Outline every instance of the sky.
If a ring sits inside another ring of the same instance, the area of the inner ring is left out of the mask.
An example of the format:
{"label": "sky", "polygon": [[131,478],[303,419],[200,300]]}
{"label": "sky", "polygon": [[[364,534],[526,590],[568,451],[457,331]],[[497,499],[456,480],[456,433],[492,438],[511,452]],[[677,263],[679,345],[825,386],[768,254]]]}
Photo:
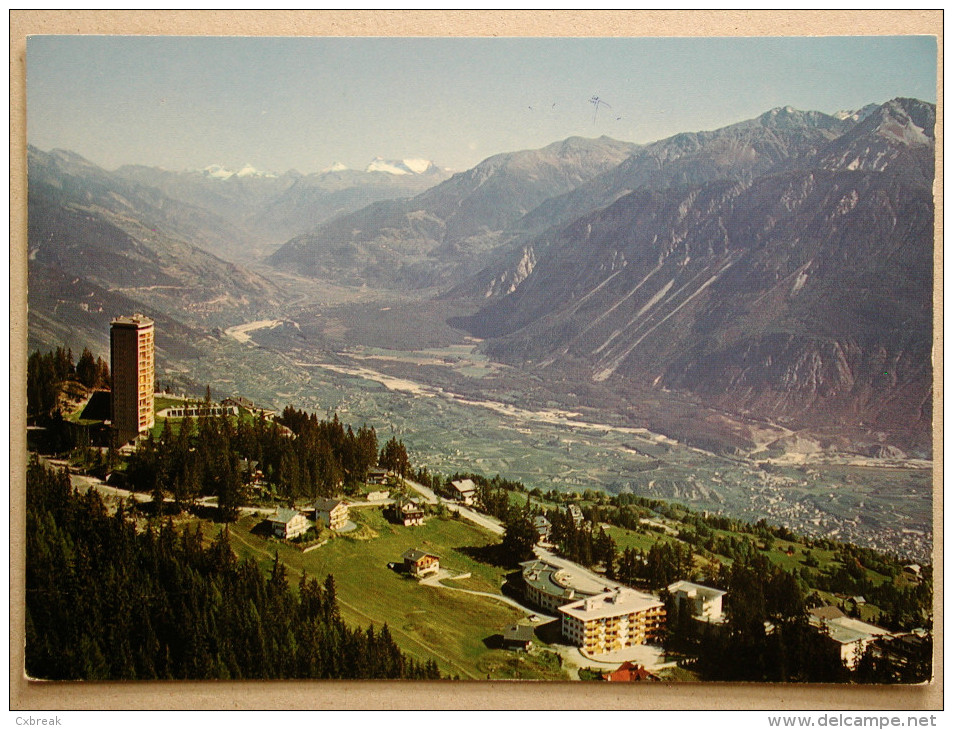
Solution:
{"label": "sky", "polygon": [[310,38],[73,36],[30,36],[27,46],[27,142],[44,150],[67,148],[106,168],[136,163],[178,170],[217,164],[236,170],[247,164],[264,171],[318,172],[336,162],[361,170],[374,158],[427,158],[448,169],[465,170],[496,153],[538,148],[573,135],[647,143],[679,133],[720,128],[781,106],[832,113],[905,96],[936,103],[936,39],[928,36],[887,36],[750,38]]}

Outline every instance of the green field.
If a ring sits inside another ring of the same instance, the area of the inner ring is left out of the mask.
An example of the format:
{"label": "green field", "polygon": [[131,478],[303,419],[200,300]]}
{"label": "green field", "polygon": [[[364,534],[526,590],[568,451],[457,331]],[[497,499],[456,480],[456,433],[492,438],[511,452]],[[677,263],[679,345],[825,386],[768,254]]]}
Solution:
{"label": "green field", "polygon": [[[352,519],[361,526],[355,533],[367,540],[338,535],[327,544],[305,553],[252,531],[261,518],[248,515],[230,527],[231,545],[240,556],[256,560],[264,571],[270,571],[276,550],[288,569],[290,582],[296,585],[303,570],[322,581],[328,573],[333,574],[343,617],[354,626],[387,625],[399,645],[410,655],[421,661],[435,659],[442,672],[462,678],[512,678],[517,671],[522,678],[559,678],[561,670],[555,669],[545,652],[514,663],[510,652],[490,648],[483,642],[524,617],[524,613],[492,598],[424,585],[389,568],[387,563],[400,562],[403,552],[412,547],[439,555],[442,566],[455,573],[472,572],[472,578],[444,581],[448,586],[499,594],[505,571],[476,560],[465,553],[466,548],[479,548],[497,541],[496,537],[464,520],[430,517],[424,526],[408,527],[390,525],[376,508],[351,511]],[[204,523],[209,534],[221,527]]]}

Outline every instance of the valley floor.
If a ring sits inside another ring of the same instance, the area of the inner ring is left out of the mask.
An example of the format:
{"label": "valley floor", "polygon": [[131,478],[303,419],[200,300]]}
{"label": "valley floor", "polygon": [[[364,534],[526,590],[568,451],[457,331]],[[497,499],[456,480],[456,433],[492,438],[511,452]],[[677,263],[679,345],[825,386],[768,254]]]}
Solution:
{"label": "valley floor", "polygon": [[625,492],[674,501],[751,520],[765,519],[803,534],[846,541],[928,562],[932,556],[933,463],[923,460],[878,459],[823,449],[772,451],[763,448],[765,442],[791,434],[783,427],[737,420],[730,427],[757,435],[749,452],[717,453],[632,423],[641,419],[582,407],[577,402],[547,401],[527,378],[485,360],[474,341],[449,342],[440,347],[401,350],[357,346],[330,352],[295,335],[300,329],[289,322],[260,321],[234,328],[202,360],[192,363],[186,376],[194,384],[207,383],[223,394],[240,392],[278,409],[291,402],[324,415],[336,412],[353,423],[385,424],[406,443],[415,463],[443,473],[471,471],[521,480],[529,489]]}

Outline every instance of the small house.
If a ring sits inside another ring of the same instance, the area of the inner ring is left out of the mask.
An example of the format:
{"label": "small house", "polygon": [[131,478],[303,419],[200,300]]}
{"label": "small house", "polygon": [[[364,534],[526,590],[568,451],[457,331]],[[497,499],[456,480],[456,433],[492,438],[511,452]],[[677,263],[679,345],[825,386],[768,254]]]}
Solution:
{"label": "small house", "polygon": [[293,539],[305,533],[309,528],[309,522],[305,516],[296,510],[283,508],[279,508],[275,514],[267,518],[268,523],[274,536],[285,539]]}
{"label": "small house", "polygon": [[417,503],[407,500],[395,504],[395,514],[397,521],[405,526],[418,526],[423,525],[424,519],[424,511]]}
{"label": "small house", "polygon": [[840,610],[832,606],[824,606],[809,610],[809,623],[824,636],[837,653],[842,663],[849,669],[855,669],[869,644],[881,638],[890,636],[890,632],[880,627],[845,616]]}
{"label": "small house", "polygon": [[723,618],[722,600],[727,592],[721,590],[682,580],[668,586],[668,591],[675,599],[676,603],[680,608],[683,604],[687,609],[690,616],[704,621],[715,622],[721,622]]}
{"label": "small house", "polygon": [[336,531],[342,530],[348,521],[348,507],[346,503],[341,500],[335,499],[321,499],[316,502],[314,507],[315,513],[315,521],[323,527]]}
{"label": "small house", "polygon": [[534,518],[533,523],[538,535],[537,542],[544,542],[548,540],[551,532],[551,523],[544,515],[539,515]]}
{"label": "small house", "polygon": [[371,467],[368,471],[366,483],[370,485],[385,485],[390,474],[389,470],[379,467]]}
{"label": "small house", "polygon": [[416,549],[409,549],[402,556],[405,569],[412,575],[419,578],[431,574],[436,574],[439,570],[439,557]]}
{"label": "small house", "polygon": [[535,633],[533,627],[525,625],[513,625],[506,628],[503,633],[503,648],[516,650],[529,651],[532,647],[535,637]]}
{"label": "small house", "polygon": [[467,505],[473,504],[476,491],[476,486],[472,479],[467,478],[462,480],[456,480],[451,482],[451,494],[453,498]]}
{"label": "small house", "polygon": [[644,666],[636,664],[630,661],[626,661],[614,671],[603,676],[605,681],[614,682],[658,681],[660,681],[659,677],[646,669]]}

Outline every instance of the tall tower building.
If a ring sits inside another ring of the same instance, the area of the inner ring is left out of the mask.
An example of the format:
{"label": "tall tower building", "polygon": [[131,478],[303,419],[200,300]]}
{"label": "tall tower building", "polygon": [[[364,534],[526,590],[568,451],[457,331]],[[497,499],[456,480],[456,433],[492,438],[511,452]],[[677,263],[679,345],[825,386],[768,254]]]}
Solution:
{"label": "tall tower building", "polygon": [[128,442],[154,425],[154,380],[155,376],[154,361],[154,320],[139,314],[128,317],[119,317],[112,320],[110,333],[112,386],[112,425],[118,432],[120,443]]}

